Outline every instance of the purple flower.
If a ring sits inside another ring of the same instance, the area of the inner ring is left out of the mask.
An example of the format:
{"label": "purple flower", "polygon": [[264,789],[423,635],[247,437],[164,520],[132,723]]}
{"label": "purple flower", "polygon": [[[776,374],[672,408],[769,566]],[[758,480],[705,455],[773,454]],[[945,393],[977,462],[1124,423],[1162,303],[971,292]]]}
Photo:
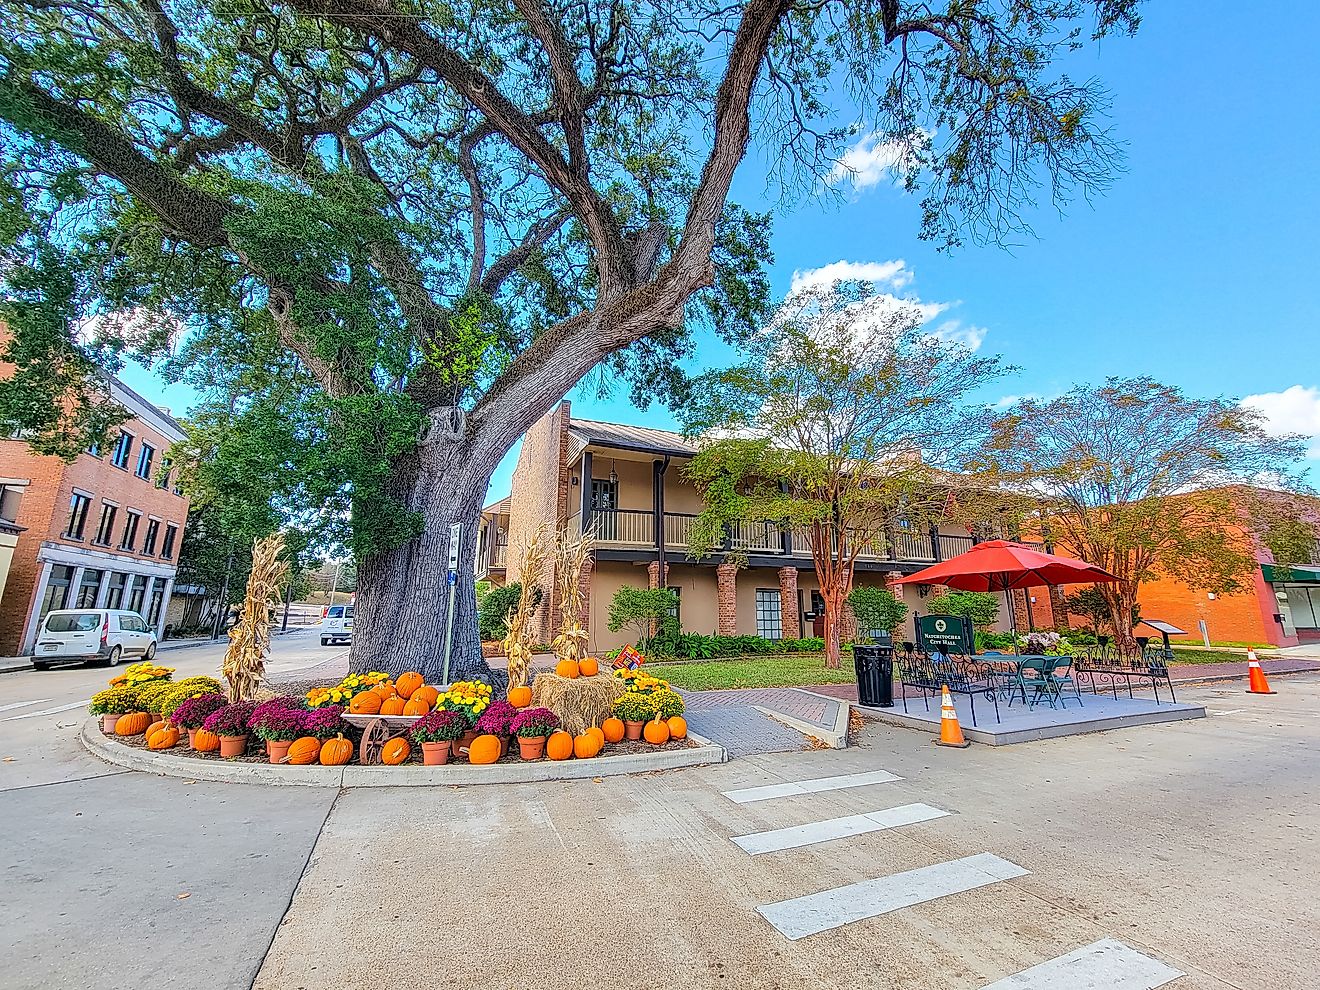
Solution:
{"label": "purple flower", "polygon": [[511,731],[520,737],[526,737],[530,738],[548,735],[560,727],[560,720],[550,709],[542,707],[523,709],[512,720],[510,726]]}
{"label": "purple flower", "polygon": [[248,724],[250,729],[264,740],[292,741],[302,735],[309,713],[298,698],[282,696],[264,702],[255,708]]}
{"label": "purple flower", "polygon": [[186,729],[194,729],[202,728],[209,717],[227,704],[226,697],[218,692],[183,700],[171,715],[171,721],[175,726]]}
{"label": "purple flower", "polygon": [[506,701],[498,700],[492,702],[477,720],[474,726],[477,733],[503,735],[510,732],[510,724],[517,714],[519,710]]}
{"label": "purple flower", "polygon": [[256,707],[256,702],[241,701],[219,708],[207,717],[201,728],[222,736],[241,736],[249,733],[248,724]]}
{"label": "purple flower", "polygon": [[320,739],[327,739],[348,730],[348,725],[341,717],[345,709],[343,705],[328,705],[311,711],[305,715],[303,723],[303,731],[307,734]]}
{"label": "purple flower", "polygon": [[413,724],[410,734],[416,743],[449,741],[460,738],[469,726],[467,720],[459,711],[439,709],[421,717]]}

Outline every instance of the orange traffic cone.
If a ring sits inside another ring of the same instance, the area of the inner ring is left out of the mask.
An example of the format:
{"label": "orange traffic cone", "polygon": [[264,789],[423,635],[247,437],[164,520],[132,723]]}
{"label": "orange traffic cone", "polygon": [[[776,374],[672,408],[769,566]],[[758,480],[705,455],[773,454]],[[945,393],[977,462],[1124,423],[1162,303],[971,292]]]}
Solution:
{"label": "orange traffic cone", "polygon": [[1249,649],[1247,653],[1249,667],[1248,671],[1249,677],[1249,686],[1246,693],[1255,694],[1277,694],[1269,686],[1265,675],[1253,650]]}
{"label": "orange traffic cone", "polygon": [[936,741],[937,745],[958,748],[966,748],[971,744],[965,739],[961,729],[950,693],[945,684],[942,688],[942,694],[940,728],[940,738]]}

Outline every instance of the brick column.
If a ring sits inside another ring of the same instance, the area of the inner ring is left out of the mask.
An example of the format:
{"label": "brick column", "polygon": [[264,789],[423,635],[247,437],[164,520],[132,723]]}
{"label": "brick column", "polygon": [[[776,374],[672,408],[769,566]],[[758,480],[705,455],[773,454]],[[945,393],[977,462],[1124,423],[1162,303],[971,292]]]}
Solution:
{"label": "brick column", "polygon": [[736,636],[737,624],[737,607],[736,584],[737,564],[725,562],[716,567],[717,584],[718,633],[723,636]]}
{"label": "brick column", "polygon": [[796,639],[801,637],[801,621],[798,603],[798,568],[786,565],[778,570],[780,593],[781,621],[782,637],[788,639]]}
{"label": "brick column", "polygon": [[584,560],[579,572],[578,581],[578,586],[581,593],[582,605],[580,611],[579,620],[584,629],[589,628],[590,608],[590,598],[594,569],[594,557],[589,555]]}
{"label": "brick column", "polygon": [[1064,593],[1058,586],[1048,586],[1048,596],[1055,630],[1061,633],[1066,632],[1071,628],[1067,607],[1064,602]]}
{"label": "brick column", "polygon": [[[648,587],[651,589],[658,589],[667,585],[660,580],[660,567],[659,562],[652,560],[648,566]],[[667,578],[669,567],[666,563],[664,570],[665,582],[667,582]]]}
{"label": "brick column", "polygon": [[1022,590],[1016,590],[1009,593],[1016,616],[1018,634],[1025,636],[1030,631],[1031,627],[1027,610],[1027,592]]}

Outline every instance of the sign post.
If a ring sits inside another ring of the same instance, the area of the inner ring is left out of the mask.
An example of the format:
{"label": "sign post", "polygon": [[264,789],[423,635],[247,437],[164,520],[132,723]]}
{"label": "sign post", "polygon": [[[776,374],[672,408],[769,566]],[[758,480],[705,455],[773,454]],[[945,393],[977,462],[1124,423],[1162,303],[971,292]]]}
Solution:
{"label": "sign post", "polygon": [[449,672],[452,647],[452,639],[460,543],[462,528],[460,523],[454,523],[450,525],[447,579],[449,590],[443,666],[443,681],[446,686],[450,683]]}
{"label": "sign post", "polygon": [[928,653],[936,652],[949,656],[953,655],[970,656],[975,652],[971,625],[964,617],[947,615],[925,615],[917,618],[917,632],[919,646]]}

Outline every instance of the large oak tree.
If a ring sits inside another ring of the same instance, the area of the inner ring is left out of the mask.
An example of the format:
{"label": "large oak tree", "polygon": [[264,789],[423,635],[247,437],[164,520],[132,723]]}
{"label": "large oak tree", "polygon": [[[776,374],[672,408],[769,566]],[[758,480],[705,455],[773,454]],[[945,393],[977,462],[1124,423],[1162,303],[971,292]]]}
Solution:
{"label": "large oak tree", "polygon": [[702,324],[734,340],[748,333],[765,309],[768,220],[727,203],[732,180],[755,132],[775,178],[788,193],[820,187],[857,119],[894,147],[908,186],[924,190],[923,234],[948,245],[1015,232],[1041,184],[1056,198],[1102,186],[1113,159],[1099,86],[1067,77],[1066,55],[1086,39],[1135,30],[1137,0],[1008,0],[940,6],[885,0],[290,0],[0,0],[0,151],[3,155],[4,317],[14,334],[5,356],[17,366],[0,399],[6,428],[24,428],[36,447],[70,456],[112,417],[97,396],[97,369],[162,357],[173,339],[169,368],[206,396],[193,421],[191,490],[208,503],[263,501],[338,531],[361,563],[353,665],[437,672],[449,607],[444,571],[451,523],[464,523],[455,622],[456,670],[482,674],[471,573],[478,510],[492,470],[521,434],[588,371],[602,364],[640,399],[684,400],[688,385],[676,366]]}

